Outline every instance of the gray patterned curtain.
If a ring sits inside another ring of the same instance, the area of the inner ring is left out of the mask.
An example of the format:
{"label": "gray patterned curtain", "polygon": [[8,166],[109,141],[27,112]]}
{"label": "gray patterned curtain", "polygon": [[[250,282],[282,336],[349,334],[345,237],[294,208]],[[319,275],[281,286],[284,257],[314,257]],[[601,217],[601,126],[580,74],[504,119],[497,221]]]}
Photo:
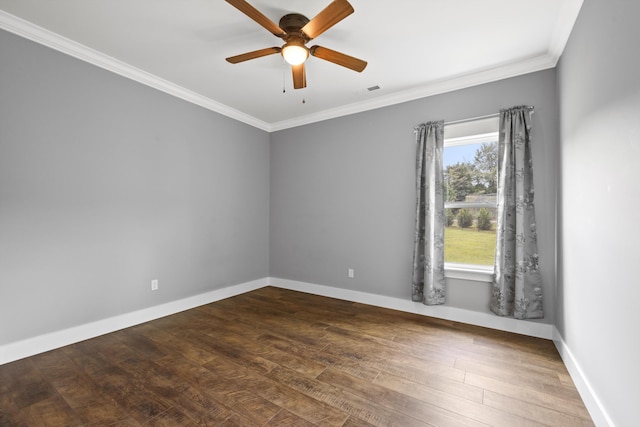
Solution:
{"label": "gray patterned curtain", "polygon": [[521,106],[500,111],[498,159],[498,193],[497,238],[495,265],[495,278],[492,290],[491,310],[496,314],[502,316],[512,316],[519,319],[543,318],[542,285],[538,265],[537,237],[534,210],[534,191],[531,152],[531,115],[534,107]]}
{"label": "gray patterned curtain", "polygon": [[420,125],[415,128],[417,147],[416,170],[416,209],[413,263],[412,296],[412,301],[420,301],[428,305],[445,304],[444,247],[444,231],[443,164],[444,120]]}

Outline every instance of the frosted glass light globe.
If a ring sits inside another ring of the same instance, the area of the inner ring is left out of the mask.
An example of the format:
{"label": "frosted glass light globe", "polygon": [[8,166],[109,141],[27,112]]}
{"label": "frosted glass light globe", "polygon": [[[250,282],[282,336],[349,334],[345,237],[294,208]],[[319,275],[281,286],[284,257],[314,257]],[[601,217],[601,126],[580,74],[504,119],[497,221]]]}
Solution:
{"label": "frosted glass light globe", "polygon": [[294,44],[287,44],[282,50],[282,55],[286,62],[292,65],[299,65],[305,62],[309,55],[308,49],[306,47]]}

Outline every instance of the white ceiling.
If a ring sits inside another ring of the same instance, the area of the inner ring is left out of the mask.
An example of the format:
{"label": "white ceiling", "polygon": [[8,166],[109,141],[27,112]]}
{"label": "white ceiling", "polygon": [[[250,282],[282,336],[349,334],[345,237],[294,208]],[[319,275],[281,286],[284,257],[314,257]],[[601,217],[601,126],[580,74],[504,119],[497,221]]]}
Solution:
{"label": "white ceiling", "polygon": [[[0,0],[0,27],[262,129],[271,131],[392,104],[548,68],[554,67],[563,50],[583,0],[398,0],[392,1],[350,0],[355,12],[310,43],[334,49],[368,61],[367,67],[361,74],[311,56],[307,63],[307,89],[293,90],[290,71],[278,54],[233,65],[226,62],[226,57],[271,46],[281,46],[282,42],[225,1],[219,0]],[[330,0],[248,0],[252,5],[276,23],[287,13],[298,12],[311,18],[329,4]],[[376,91],[366,90],[376,84],[382,88]]]}

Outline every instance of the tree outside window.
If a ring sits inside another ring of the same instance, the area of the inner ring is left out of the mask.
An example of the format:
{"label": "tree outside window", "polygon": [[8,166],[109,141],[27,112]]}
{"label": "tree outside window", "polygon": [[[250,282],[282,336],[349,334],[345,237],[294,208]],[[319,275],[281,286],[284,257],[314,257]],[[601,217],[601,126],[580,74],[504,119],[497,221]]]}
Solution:
{"label": "tree outside window", "polygon": [[445,211],[446,217],[445,240],[445,263],[492,266],[494,262],[496,238],[495,226],[497,210],[497,132],[488,134],[445,140],[443,157],[444,161]]}

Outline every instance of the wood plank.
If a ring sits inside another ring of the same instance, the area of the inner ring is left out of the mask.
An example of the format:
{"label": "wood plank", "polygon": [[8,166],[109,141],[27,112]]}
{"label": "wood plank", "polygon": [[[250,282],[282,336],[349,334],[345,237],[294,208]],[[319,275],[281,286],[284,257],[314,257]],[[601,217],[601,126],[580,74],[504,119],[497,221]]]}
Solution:
{"label": "wood plank", "polygon": [[498,410],[486,405],[457,397],[449,394],[434,390],[421,384],[412,383],[394,376],[383,373],[373,382],[394,391],[408,395],[432,405],[440,407],[465,416],[474,420],[494,426],[502,426],[506,427],[517,426],[541,426],[543,424],[524,418],[512,413]]}
{"label": "wood plank", "polygon": [[312,427],[316,425],[301,418],[294,414],[283,409],[281,409],[274,417],[267,422],[267,425],[287,427]]}
{"label": "wood plank", "polygon": [[91,375],[93,382],[100,385],[101,393],[114,401],[126,411],[130,414],[130,416],[140,423],[145,424],[170,409],[172,405],[166,399],[147,390],[144,385],[139,383],[132,379],[128,373],[120,368],[114,366],[95,373]]}
{"label": "wood plank", "polygon": [[341,389],[345,393],[350,393],[373,402],[377,402],[388,409],[401,411],[419,420],[425,420],[434,425],[455,427],[460,426],[479,426],[483,424],[443,408],[425,402],[400,392],[394,391],[376,383],[371,383],[331,369],[328,369],[318,377],[319,381]]}
{"label": "wood plank", "polygon": [[396,351],[390,351],[365,344],[359,346],[347,345],[330,345],[325,348],[323,353],[327,353],[355,363],[360,363],[366,366],[380,371],[384,370],[393,373],[398,373],[404,377],[415,375],[425,376],[432,375],[449,379],[454,381],[463,382],[465,371],[455,367],[442,364],[433,361],[421,359]]}
{"label": "wood plank", "polygon": [[371,381],[377,377],[380,371],[374,367],[368,366],[360,361],[338,356],[325,351],[312,355],[310,359],[314,361],[322,364],[328,367],[332,367],[356,377],[369,381]]}
{"label": "wood plank", "polygon": [[174,407],[170,407],[169,409],[161,413],[149,420],[145,423],[146,425],[162,427],[161,426],[171,427],[174,426],[178,426],[195,427],[195,424],[179,409]]}
{"label": "wood plank", "polygon": [[12,363],[7,369],[10,373],[7,375],[3,375],[3,380],[7,382],[3,387],[3,396],[5,392],[9,400],[20,410],[35,405],[40,402],[57,398],[57,394],[53,386],[48,382],[46,378],[36,366],[33,360],[27,359]]}
{"label": "wood plank", "polygon": [[350,416],[345,422],[342,427],[370,427],[374,425],[369,423],[365,421],[355,417]]}
{"label": "wood plank", "polygon": [[83,420],[79,419],[72,409],[67,406],[59,396],[54,395],[46,399],[40,400],[26,407],[22,414],[24,418],[25,425],[30,426],[34,425],[41,426],[50,426],[54,427],[61,426],[80,426],[84,424]]}
{"label": "wood plank", "polygon": [[326,340],[332,343],[337,343],[342,346],[352,343],[356,343],[359,347],[367,345],[371,348],[375,348],[379,351],[384,351],[390,354],[400,354],[410,356],[416,359],[428,360],[430,363],[435,362],[443,365],[454,366],[456,356],[448,352],[432,348],[417,348],[399,343],[393,340],[374,337],[357,330],[347,329],[340,327],[328,327]]}
{"label": "wood plank", "polygon": [[290,388],[261,375],[260,373],[244,367],[227,358],[221,357],[205,367],[245,388],[250,389],[260,396],[296,415],[314,424],[328,426],[342,426],[348,415],[323,403],[296,392]]}
{"label": "wood plank", "polygon": [[524,386],[516,382],[507,382],[496,379],[483,376],[468,372],[464,383],[481,387],[486,391],[490,391],[539,406],[546,407],[552,406],[559,412],[589,420],[590,417],[585,407],[580,402],[575,400],[572,396],[568,398],[563,398],[557,395]]}
{"label": "wood plank", "polygon": [[206,402],[207,406],[217,406],[206,401],[206,396],[211,398],[251,424],[263,425],[281,409],[276,405],[263,398],[233,379],[228,379],[204,367],[195,365],[183,358],[169,357],[157,362],[174,377],[187,381],[193,389],[200,390],[205,397],[200,397],[200,402]]}
{"label": "wood plank", "polygon": [[544,423],[549,426],[564,426],[568,427],[581,426],[594,426],[593,422],[589,419],[578,417],[529,402],[524,401],[506,396],[486,390],[484,397],[484,404],[503,411],[507,411],[528,419]]}
{"label": "wood plank", "polygon": [[102,400],[98,399],[89,399],[93,402],[85,406],[74,407],[73,410],[77,417],[85,422],[85,425],[108,425],[112,424],[117,425],[138,426],[143,425],[131,417],[130,413],[111,399],[106,399]]}
{"label": "wood plank", "polygon": [[91,340],[80,342],[60,349],[73,363],[77,365],[79,369],[91,376],[93,373],[112,367],[113,363],[117,362],[120,358],[110,359],[99,351],[94,344],[97,341]]}
{"label": "wood plank", "polygon": [[594,425],[552,342],[463,324],[287,290],[267,287],[15,362],[0,366],[0,425],[106,425],[117,426],[172,425],[260,426],[277,425],[349,427],[433,425],[574,426]]}
{"label": "wood plank", "polygon": [[325,366],[303,357],[265,345],[253,339],[248,339],[239,335],[216,332],[213,332],[207,335],[216,340],[217,343],[223,343],[229,346],[239,349],[247,354],[253,355],[257,357],[261,357],[276,364],[290,368],[304,375],[314,377],[324,370]]}
{"label": "wood plank", "polygon": [[[100,387],[85,373],[81,372],[64,378],[56,378],[51,381],[56,390],[64,399],[71,408],[78,408],[88,406],[94,406],[100,404],[101,402],[108,401],[108,405],[115,406],[114,401],[103,396],[100,391]],[[128,418],[126,416],[122,418]]]}
{"label": "wood plank", "polygon": [[177,392],[171,398],[173,404],[180,407],[191,418],[204,425],[218,425],[230,419],[234,419],[239,424],[248,423],[240,416],[224,405],[225,399],[224,394],[210,393],[213,388],[207,385],[217,381],[217,377],[208,377],[209,372],[203,368],[182,357],[172,355],[157,361],[158,369],[175,379]]}
{"label": "wood plank", "polygon": [[296,390],[308,396],[325,403],[350,415],[358,418],[376,426],[425,426],[430,424],[409,416],[405,413],[387,409],[373,402],[350,393],[346,393],[340,389],[320,381],[303,376],[285,368],[278,368],[269,373],[269,377]]}
{"label": "wood plank", "polygon": [[77,375],[78,366],[61,351],[49,351],[37,355],[31,358],[30,359],[42,374],[49,380],[70,377]]}
{"label": "wood plank", "polygon": [[470,374],[474,374],[488,378],[493,378],[508,383],[515,383],[522,387],[526,387],[534,389],[544,390],[544,384],[556,385],[561,386],[557,376],[548,372],[542,373],[535,371],[528,371],[524,369],[515,367],[506,363],[504,367],[500,367],[494,364],[486,364],[480,359],[475,360],[466,358],[461,358],[456,361],[456,368],[466,371],[466,375],[465,382],[469,384]]}

